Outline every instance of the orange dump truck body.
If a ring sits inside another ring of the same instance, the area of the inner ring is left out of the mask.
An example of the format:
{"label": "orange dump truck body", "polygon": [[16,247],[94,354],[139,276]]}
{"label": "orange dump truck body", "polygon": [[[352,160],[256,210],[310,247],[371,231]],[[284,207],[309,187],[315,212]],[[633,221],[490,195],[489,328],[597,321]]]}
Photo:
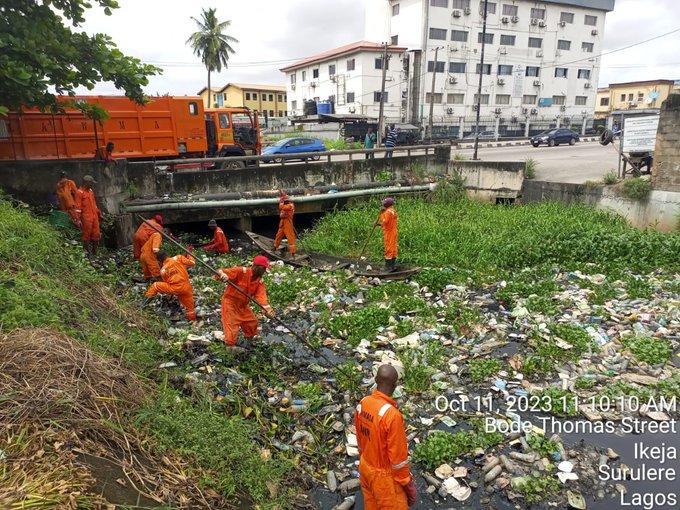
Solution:
{"label": "orange dump truck body", "polygon": [[0,120],[0,160],[93,159],[98,147],[104,147],[109,141],[114,143],[113,157],[133,159],[178,157],[186,155],[203,156],[207,150],[203,102],[200,97],[176,97],[166,96],[153,98],[145,105],[139,105],[123,96],[77,96],[73,97],[60,97],[59,101],[80,100],[97,105],[107,110],[110,118],[100,124],[86,118],[80,111],[70,108],[59,114],[44,113],[36,109],[26,109],[21,112],[10,112],[8,116]]}

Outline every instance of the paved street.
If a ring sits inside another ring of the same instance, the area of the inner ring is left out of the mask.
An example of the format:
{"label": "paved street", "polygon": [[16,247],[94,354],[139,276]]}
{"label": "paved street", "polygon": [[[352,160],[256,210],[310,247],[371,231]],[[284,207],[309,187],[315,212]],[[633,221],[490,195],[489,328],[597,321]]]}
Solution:
{"label": "paved street", "polygon": [[[617,152],[610,146],[603,146],[596,142],[581,142],[574,146],[564,145],[553,147],[541,146],[537,148],[530,146],[520,146],[485,148],[479,148],[479,157],[484,160],[495,161],[523,161],[528,158],[532,158],[538,162],[536,174],[536,179],[558,182],[582,183],[588,180],[601,180],[604,174],[612,170],[617,171]],[[471,158],[473,149],[462,149],[455,151]]]}

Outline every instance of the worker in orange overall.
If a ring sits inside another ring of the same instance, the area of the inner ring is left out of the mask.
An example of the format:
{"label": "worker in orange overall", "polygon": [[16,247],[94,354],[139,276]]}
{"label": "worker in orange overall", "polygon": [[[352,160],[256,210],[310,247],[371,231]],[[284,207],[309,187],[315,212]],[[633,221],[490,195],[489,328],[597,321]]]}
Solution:
{"label": "worker in orange overall", "polygon": [[160,272],[162,281],[152,283],[145,295],[148,299],[160,294],[176,295],[180,303],[185,311],[186,317],[189,321],[195,321],[197,317],[194,302],[193,288],[191,284],[187,268],[195,266],[195,259],[191,256],[177,255],[173,257],[168,257],[164,251],[159,251],[156,255],[157,259],[162,265]]}
{"label": "worker in orange overall", "polygon": [[258,320],[250,306],[248,295],[262,306],[267,316],[274,317],[274,311],[269,304],[265,286],[262,281],[262,277],[269,266],[269,261],[264,255],[259,255],[253,258],[252,266],[247,268],[238,266],[218,270],[220,277],[223,281],[232,283],[248,296],[245,296],[231,285],[227,285],[221,300],[221,316],[224,334],[224,341],[227,346],[234,347],[237,341],[239,329],[241,329],[246,339],[251,340],[258,332]]}
{"label": "worker in orange overall", "polygon": [[279,199],[279,214],[280,220],[278,229],[274,243],[274,249],[278,250],[282,240],[286,237],[288,244],[288,250],[290,255],[294,257],[296,250],[295,241],[296,243],[296,234],[293,222],[295,207],[288,195],[281,191]]}
{"label": "worker in orange overall", "polygon": [[157,255],[160,251],[162,240],[162,235],[158,232],[154,232],[149,237],[142,247],[139,260],[145,280],[148,281],[154,279],[158,280],[161,275],[160,267]]}
{"label": "worker in orange overall", "polygon": [[92,256],[96,255],[98,245],[101,238],[100,225],[101,213],[97,205],[93,186],[96,182],[93,177],[89,175],[84,175],[82,186],[77,190],[75,200],[75,210],[81,230],[84,248],[87,254]]}
{"label": "worker in orange overall", "polygon": [[409,466],[409,457],[403,417],[395,401],[391,397],[397,385],[398,373],[393,366],[386,364],[380,366],[375,377],[377,388],[372,394],[363,398],[356,409],[354,418],[357,438],[360,454],[359,471],[365,510],[405,510],[416,503],[417,492]]}
{"label": "worker in orange overall", "polygon": [[78,225],[79,220],[75,204],[77,191],[77,187],[74,181],[68,178],[66,172],[61,172],[59,180],[56,187],[56,194],[58,199],[60,210],[67,213],[75,225]]}
{"label": "worker in orange overall", "polygon": [[213,229],[213,238],[212,242],[201,246],[205,251],[214,252],[217,254],[221,254],[228,253],[230,249],[229,246],[228,241],[223,231],[217,224],[216,220],[211,219],[208,224],[209,228]]}
{"label": "worker in orange overall", "polygon": [[139,260],[142,247],[153,233],[163,230],[163,219],[161,215],[157,214],[151,219],[142,222],[133,237],[133,255],[135,260]]}
{"label": "worker in orange overall", "polygon": [[394,198],[388,197],[382,201],[382,209],[378,219],[375,225],[380,225],[383,231],[384,249],[385,266],[388,271],[392,272],[396,270],[396,260],[398,253],[398,218],[397,213],[394,207]]}

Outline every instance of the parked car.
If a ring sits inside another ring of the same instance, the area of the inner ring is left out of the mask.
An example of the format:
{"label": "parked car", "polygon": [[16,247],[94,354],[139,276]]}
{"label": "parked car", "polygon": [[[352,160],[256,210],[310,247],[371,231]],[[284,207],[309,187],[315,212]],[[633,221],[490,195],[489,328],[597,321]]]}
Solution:
{"label": "parked car", "polygon": [[574,131],[564,128],[559,128],[543,132],[531,138],[531,143],[535,148],[542,144],[545,144],[551,147],[556,145],[568,143],[570,145],[574,145],[579,139],[579,135]]}
{"label": "parked car", "polygon": [[[265,148],[262,153],[263,156],[272,155],[289,155],[299,153],[305,153],[324,152],[327,150],[323,142],[319,139],[305,138],[285,138]],[[285,158],[279,157],[273,157],[262,161],[267,162],[280,162]],[[320,155],[315,154],[309,159],[316,160],[320,159]],[[303,161],[308,159],[308,157],[300,157]],[[290,159],[299,159],[297,158],[287,158]]]}

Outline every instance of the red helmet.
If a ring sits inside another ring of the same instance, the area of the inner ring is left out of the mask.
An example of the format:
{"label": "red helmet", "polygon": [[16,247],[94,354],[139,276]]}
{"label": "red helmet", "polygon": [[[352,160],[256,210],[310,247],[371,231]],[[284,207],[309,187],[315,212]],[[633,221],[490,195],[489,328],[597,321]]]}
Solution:
{"label": "red helmet", "polygon": [[388,207],[394,205],[395,201],[394,198],[390,197],[386,197],[382,202],[383,207]]}
{"label": "red helmet", "polygon": [[158,224],[162,224],[163,223],[163,219],[162,215],[158,214],[157,213],[154,217],[154,219]]}
{"label": "red helmet", "polygon": [[266,256],[262,255],[258,255],[254,257],[253,261],[253,265],[257,266],[261,266],[265,268],[265,269],[269,268],[269,260]]}

